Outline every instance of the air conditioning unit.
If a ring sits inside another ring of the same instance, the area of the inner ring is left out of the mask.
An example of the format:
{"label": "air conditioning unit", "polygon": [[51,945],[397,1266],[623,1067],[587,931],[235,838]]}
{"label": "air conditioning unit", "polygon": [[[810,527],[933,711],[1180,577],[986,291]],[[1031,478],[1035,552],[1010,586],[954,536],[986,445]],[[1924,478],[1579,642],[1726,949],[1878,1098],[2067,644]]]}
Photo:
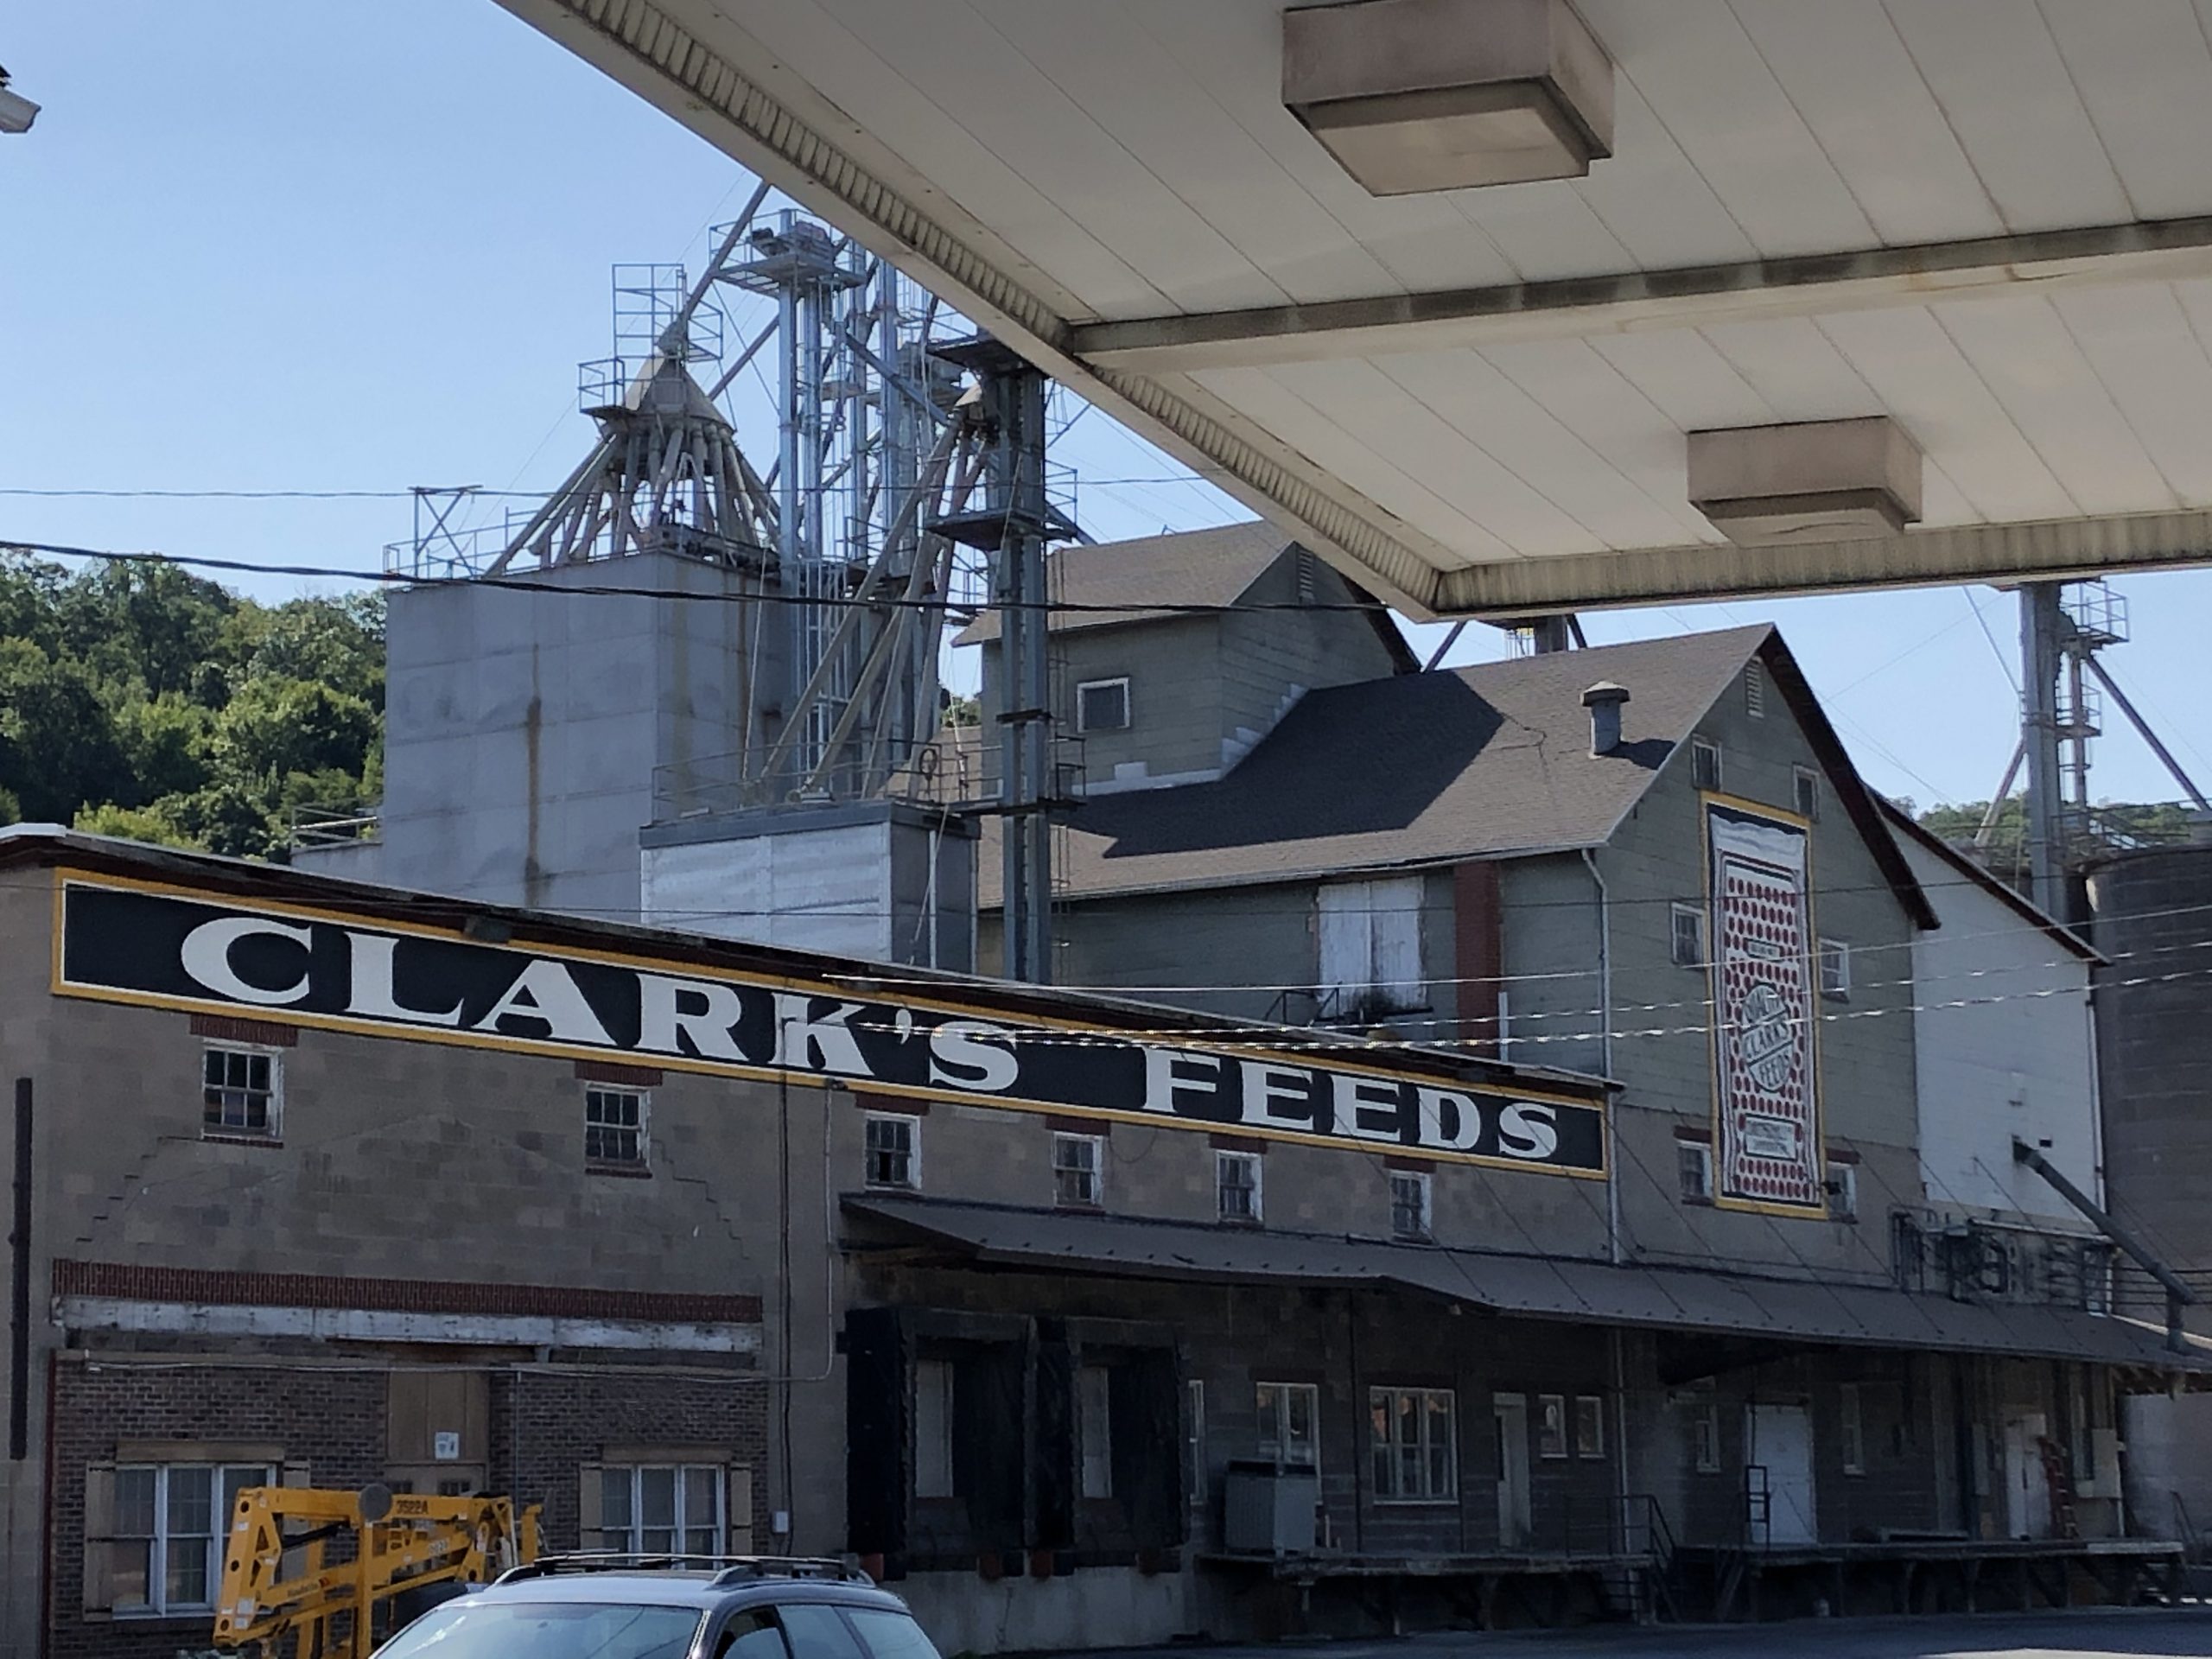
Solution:
{"label": "air conditioning unit", "polygon": [[1269,1461],[1233,1460],[1228,1465],[1224,1484],[1224,1548],[1230,1554],[1278,1555],[1304,1554],[1314,1549],[1319,1537],[1319,1487],[1318,1471],[1309,1467],[1279,1467]]}

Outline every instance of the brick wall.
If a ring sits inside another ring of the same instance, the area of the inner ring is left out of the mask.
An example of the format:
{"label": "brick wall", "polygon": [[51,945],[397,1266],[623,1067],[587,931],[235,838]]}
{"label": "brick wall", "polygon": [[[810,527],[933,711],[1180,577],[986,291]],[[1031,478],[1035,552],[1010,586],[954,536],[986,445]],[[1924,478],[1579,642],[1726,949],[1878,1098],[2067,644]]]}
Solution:
{"label": "brick wall", "polygon": [[[51,1659],[170,1659],[180,1649],[205,1647],[212,1631],[207,1614],[162,1619],[117,1618],[83,1612],[86,1466],[114,1459],[118,1442],[138,1440],[223,1441],[281,1446],[284,1462],[305,1464],[314,1485],[353,1489],[386,1478],[388,1373],[380,1369],[346,1370],[242,1364],[216,1357],[139,1362],[69,1356],[59,1366],[55,1390]],[[766,1540],[766,1385],[735,1374],[491,1370],[487,1484],[526,1503],[543,1503],[545,1546],[557,1549],[577,1546],[578,1469],[613,1445],[718,1447],[755,1469],[755,1540]]]}

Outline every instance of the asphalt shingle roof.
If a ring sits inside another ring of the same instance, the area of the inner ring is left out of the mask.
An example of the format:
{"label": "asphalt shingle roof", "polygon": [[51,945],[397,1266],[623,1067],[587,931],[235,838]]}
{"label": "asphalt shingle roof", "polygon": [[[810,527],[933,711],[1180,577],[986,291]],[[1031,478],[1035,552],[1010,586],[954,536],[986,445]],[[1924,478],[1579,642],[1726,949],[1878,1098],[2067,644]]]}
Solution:
{"label": "asphalt shingle roof", "polygon": [[[1168,614],[1157,606],[1229,606],[1242,597],[1293,543],[1281,530],[1264,521],[1255,520],[1218,527],[1093,545],[1070,545],[1053,551],[1049,562],[1049,590],[1056,602],[1084,606],[1130,606],[1127,611],[1079,611],[1055,613],[1051,623],[1053,632],[1125,624]],[[1000,638],[999,613],[987,611],[955,638],[955,645],[968,646]]]}

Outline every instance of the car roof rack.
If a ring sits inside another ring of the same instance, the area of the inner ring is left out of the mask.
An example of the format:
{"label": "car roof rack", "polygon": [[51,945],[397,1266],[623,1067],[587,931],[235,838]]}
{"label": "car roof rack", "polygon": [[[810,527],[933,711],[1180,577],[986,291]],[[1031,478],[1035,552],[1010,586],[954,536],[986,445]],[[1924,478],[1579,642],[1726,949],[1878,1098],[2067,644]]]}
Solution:
{"label": "car roof rack", "polygon": [[494,1581],[502,1585],[567,1573],[633,1571],[688,1570],[709,1572],[714,1586],[726,1587],[756,1580],[786,1579],[873,1585],[874,1580],[852,1562],[827,1557],[785,1557],[667,1552],[578,1551],[543,1555],[534,1561],[509,1568]]}

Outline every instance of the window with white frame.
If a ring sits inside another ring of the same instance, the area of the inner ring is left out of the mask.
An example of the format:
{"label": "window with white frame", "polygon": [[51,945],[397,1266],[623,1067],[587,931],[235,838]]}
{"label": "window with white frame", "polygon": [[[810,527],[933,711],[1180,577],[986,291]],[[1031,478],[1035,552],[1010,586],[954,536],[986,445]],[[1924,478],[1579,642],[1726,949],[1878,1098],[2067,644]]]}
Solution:
{"label": "window with white frame", "polygon": [[1712,1151],[1708,1144],[1682,1141],[1677,1142],[1678,1170],[1681,1196],[1684,1200],[1699,1203],[1710,1202],[1713,1197]]}
{"label": "window with white frame", "polygon": [[1865,1446],[1859,1387],[1856,1384],[1846,1383],[1839,1387],[1840,1435],[1842,1470],[1847,1474],[1863,1474],[1865,1466]]}
{"label": "window with white frame", "polygon": [[1398,1239],[1425,1240],[1431,1236],[1432,1179],[1427,1173],[1416,1171],[1392,1171],[1389,1174],[1392,1234]]}
{"label": "window with white frame", "polygon": [[1677,902],[1670,905],[1670,959],[1675,965],[1700,969],[1707,966],[1707,913],[1700,906]]}
{"label": "window with white frame", "polygon": [[1707,1402],[1694,1407],[1692,1422],[1694,1457],[1696,1471],[1702,1473],[1718,1472],[1720,1468],[1720,1412],[1717,1403]]}
{"label": "window with white frame", "polygon": [[1842,1001],[1849,999],[1852,983],[1850,949],[1846,942],[1824,938],[1818,942],[1818,979],[1821,995],[1831,1000]]}
{"label": "window with white frame", "polygon": [[1456,1416],[1454,1395],[1451,1390],[1377,1388],[1370,1390],[1374,1491],[1377,1500],[1405,1502],[1437,1501],[1452,1498],[1456,1491]]}
{"label": "window with white frame", "polygon": [[230,1515],[241,1490],[274,1484],[275,1471],[266,1465],[141,1464],[118,1465],[114,1471],[112,1541],[110,1560],[111,1607],[119,1615],[160,1615],[212,1608],[220,1580],[223,1541],[228,1536]]}
{"label": "window with white frame", "polygon": [[1820,773],[1811,768],[1800,766],[1793,768],[1793,797],[1796,813],[1809,821],[1817,821],[1820,817],[1821,794]]}
{"label": "window with white frame", "polygon": [[1081,1496],[1087,1499],[1103,1499],[1113,1497],[1113,1455],[1111,1433],[1111,1373],[1105,1366],[1090,1365],[1078,1367],[1076,1373],[1076,1422],[1080,1456]]}
{"label": "window with white frame", "polygon": [[1255,1384],[1255,1398],[1259,1455],[1284,1467],[1315,1468],[1319,1465],[1318,1384],[1261,1382]]}
{"label": "window with white frame", "polygon": [[1216,1154],[1217,1210],[1219,1218],[1227,1222],[1259,1223],[1262,1218],[1262,1159],[1255,1154],[1218,1150]]}
{"label": "window with white frame", "polygon": [[1052,1165],[1055,1203],[1061,1207],[1096,1208],[1103,1204],[1103,1137],[1071,1133],[1055,1133],[1052,1144]]}
{"label": "window with white frame", "polygon": [[1831,1219],[1840,1221],[1854,1221],[1857,1217],[1857,1192],[1856,1166],[1847,1163],[1831,1161],[1828,1166],[1827,1183],[1827,1212]]}
{"label": "window with white frame", "polygon": [[1696,738],[1692,741],[1692,772],[1694,785],[1698,789],[1716,791],[1721,789],[1723,781],[1722,753],[1719,744],[1703,738]]}
{"label": "window with white frame", "polygon": [[1125,677],[1078,683],[1076,689],[1077,728],[1079,734],[1127,729],[1132,724],[1128,679]]}
{"label": "window with white frame", "polygon": [[723,1554],[726,1527],[725,1502],[727,1471],[723,1465],[707,1464],[607,1465],[601,1469],[601,1548],[641,1554],[711,1557]]}
{"label": "window with white frame", "polygon": [[1605,1452],[1604,1402],[1602,1396],[1580,1395],[1574,1401],[1574,1439],[1576,1457],[1587,1459],[1601,1459]]}
{"label": "window with white frame", "polygon": [[864,1183],[868,1187],[914,1189],[919,1185],[919,1120],[911,1116],[871,1113],[864,1122]]}
{"label": "window with white frame", "polygon": [[1763,720],[1765,711],[1766,677],[1763,663],[1755,660],[1746,664],[1743,673],[1743,684],[1745,710],[1748,717]]}
{"label": "window with white frame", "polygon": [[281,1133],[282,1102],[281,1056],[273,1050],[210,1043],[203,1055],[203,1132],[213,1135],[276,1139]]}
{"label": "window with white frame", "polygon": [[1537,1444],[1540,1459],[1560,1459],[1569,1456],[1567,1399],[1564,1395],[1548,1394],[1538,1395]]}
{"label": "window with white frame", "polygon": [[957,1495],[954,1479],[953,1442],[955,1367],[944,1359],[920,1359],[914,1365],[915,1497],[918,1498],[951,1497]]}
{"label": "window with white frame", "polygon": [[647,1163],[647,1096],[641,1090],[594,1085],[586,1088],[584,1100],[584,1150],[588,1164],[641,1166]]}
{"label": "window with white frame", "polygon": [[1354,1019],[1425,1007],[1428,992],[1421,969],[1420,926],[1424,878],[1413,876],[1326,883],[1317,889],[1319,1017],[1325,1020]]}

